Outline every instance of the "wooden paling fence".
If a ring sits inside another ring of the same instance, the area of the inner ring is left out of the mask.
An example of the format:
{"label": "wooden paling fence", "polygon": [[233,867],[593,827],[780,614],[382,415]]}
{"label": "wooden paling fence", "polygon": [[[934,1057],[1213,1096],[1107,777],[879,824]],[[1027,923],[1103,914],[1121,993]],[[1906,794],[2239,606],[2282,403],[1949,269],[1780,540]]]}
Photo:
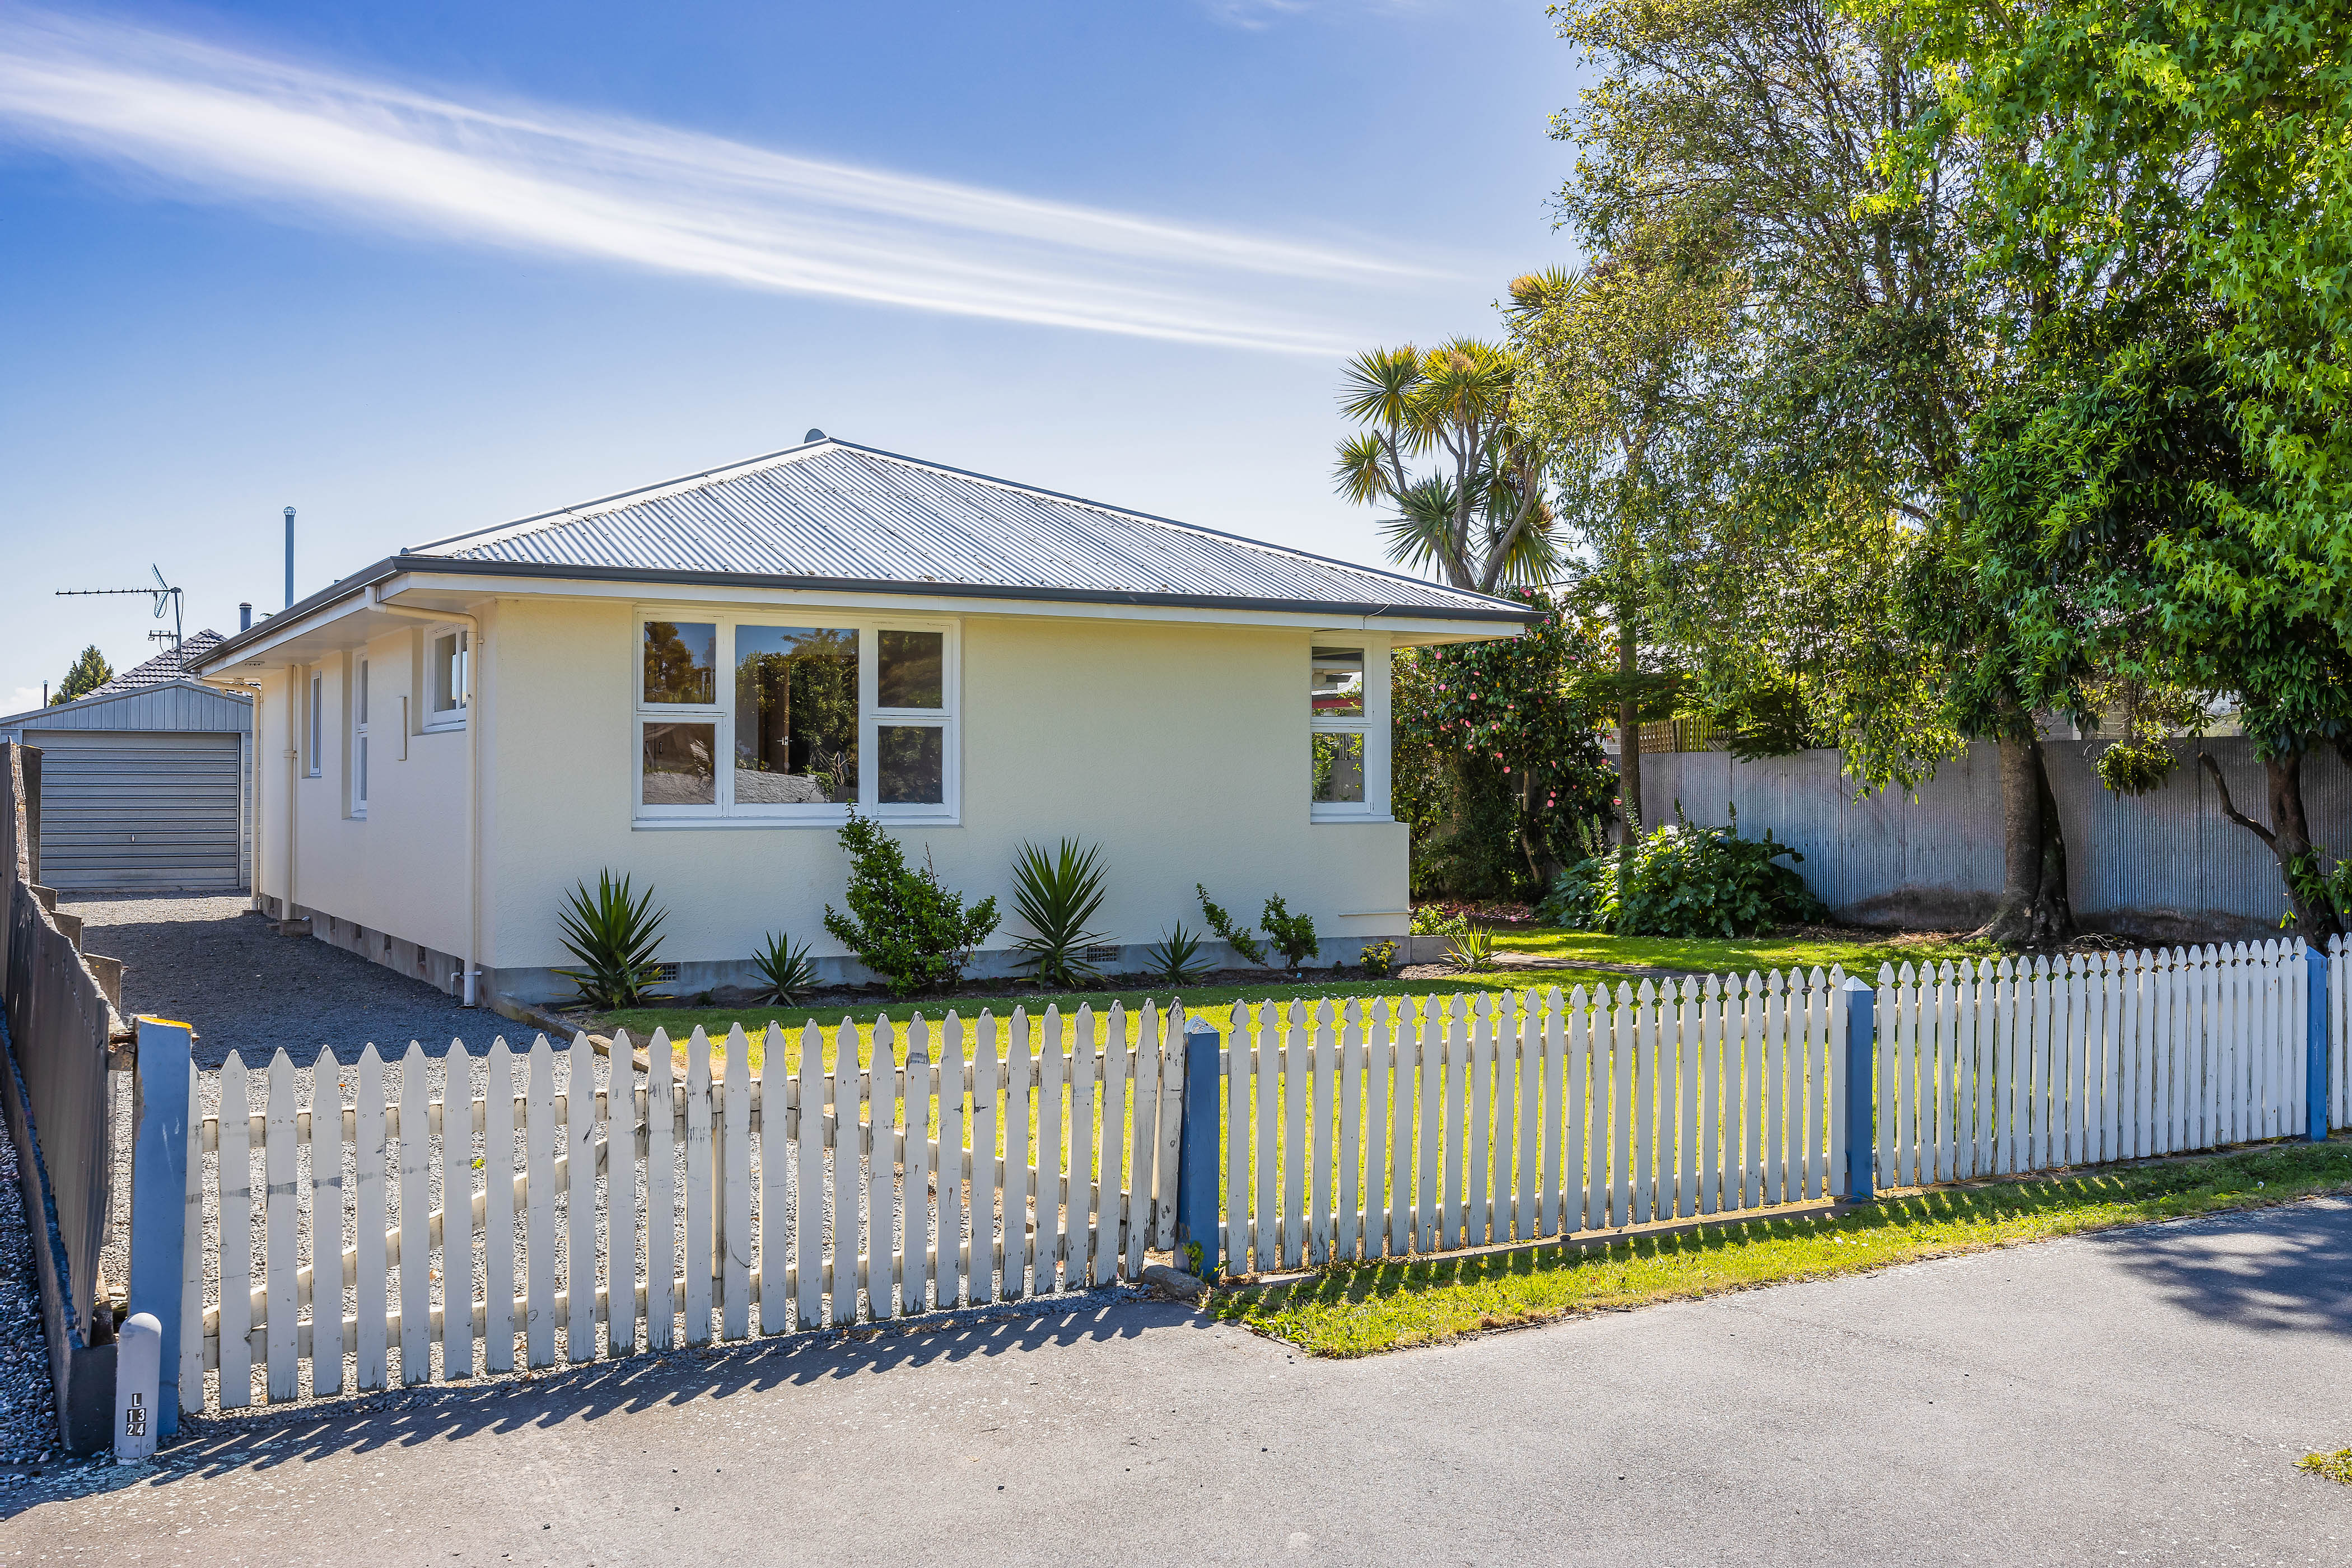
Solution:
{"label": "wooden paling fence", "polygon": [[[1882,1184],[1911,1184],[2132,1159],[2301,1134],[2305,1131],[2307,963],[2300,940],[1881,970],[1877,990],[1877,1178]],[[2343,984],[2329,984],[2336,1121],[2347,1121]],[[2340,978],[2346,960],[2341,938],[2332,942],[2331,973]]]}
{"label": "wooden paling fence", "polygon": [[[1100,1043],[1094,1011],[1013,1015],[1004,1055],[994,1018],[873,1025],[871,1062],[859,1065],[856,1023],[843,1020],[839,1065],[828,1073],[817,1026],[803,1028],[796,1070],[786,1071],[782,1031],[771,1027],[765,1070],[754,1068],[740,1027],[727,1037],[719,1066],[702,1029],[687,1041],[682,1082],[668,1037],[656,1030],[640,1070],[623,1035],[608,1061],[575,1039],[558,1089],[556,1053],[543,1035],[524,1053],[494,1041],[474,1093],[475,1061],[454,1043],[440,1096],[434,1064],[417,1045],[389,1065],[371,1045],[350,1068],[323,1055],[308,1088],[283,1051],[259,1070],[231,1056],[191,1158],[178,1363],[182,1406],[202,1409],[205,1371],[217,1369],[221,1407],[293,1399],[313,1395],[510,1370],[574,1363],[749,1335],[865,1321],[1097,1284],[1139,1272],[1147,1247],[1167,1247],[1173,1173],[1182,1065],[1182,1016],[1146,1005],[1135,1020],[1113,1005]],[[206,1266],[220,1283],[217,1306],[205,1308]],[[208,1245],[203,1215],[217,1210],[217,1241]]]}
{"label": "wooden paling fence", "polygon": [[1843,1080],[1835,1066],[1844,1028],[1840,972],[1730,976],[1605,990],[1325,1002],[1237,1006],[1224,1060],[1223,1249],[1236,1271],[1436,1252],[1667,1219],[1725,1213],[1828,1195],[1844,1166]]}

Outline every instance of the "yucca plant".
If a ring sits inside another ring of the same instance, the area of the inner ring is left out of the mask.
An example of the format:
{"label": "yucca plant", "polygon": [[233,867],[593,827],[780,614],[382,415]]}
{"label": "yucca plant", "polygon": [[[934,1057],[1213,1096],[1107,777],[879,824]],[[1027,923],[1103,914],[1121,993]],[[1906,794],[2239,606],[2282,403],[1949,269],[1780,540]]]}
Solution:
{"label": "yucca plant", "polygon": [[1083,960],[1082,948],[1098,933],[1087,928],[1106,898],[1099,847],[1083,847],[1077,839],[1065,838],[1053,857],[1034,844],[1024,843],[1014,860],[1013,910],[1034,932],[1013,942],[1014,951],[1027,954],[1018,967],[1034,970],[1040,983],[1067,988],[1099,978],[1099,972]]}
{"label": "yucca plant", "polygon": [[1163,932],[1161,941],[1148,950],[1147,958],[1150,976],[1171,986],[1195,984],[1205,978],[1211,970],[1200,958],[1201,940],[1180,921],[1171,930]]}
{"label": "yucca plant", "polygon": [[817,987],[818,978],[806,944],[793,944],[785,933],[771,933],[752,961],[763,982],[761,1000],[789,1005]]}
{"label": "yucca plant", "polygon": [[653,908],[653,889],[633,898],[630,878],[624,876],[616,884],[608,869],[601,871],[598,889],[592,896],[583,881],[578,884],[560,917],[563,944],[583,967],[555,971],[573,982],[581,1000],[600,1012],[635,1006],[657,998],[653,993],[661,977],[654,955],[667,910]]}
{"label": "yucca plant", "polygon": [[1457,929],[1449,933],[1448,958],[1456,967],[1466,971],[1485,968],[1490,963],[1493,951],[1493,933],[1488,928],[1463,921]]}

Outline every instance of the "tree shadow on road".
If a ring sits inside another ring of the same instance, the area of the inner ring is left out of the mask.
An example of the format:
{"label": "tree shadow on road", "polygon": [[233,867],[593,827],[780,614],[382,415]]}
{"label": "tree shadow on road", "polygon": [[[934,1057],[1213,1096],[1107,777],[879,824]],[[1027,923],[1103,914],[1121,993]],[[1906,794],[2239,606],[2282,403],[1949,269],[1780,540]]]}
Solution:
{"label": "tree shadow on road", "polygon": [[2103,1233],[2095,1242],[2156,1287],[2170,1305],[2202,1316],[2267,1332],[2352,1336],[2352,1201],[2337,1198],[2283,1205],[2273,1209]]}

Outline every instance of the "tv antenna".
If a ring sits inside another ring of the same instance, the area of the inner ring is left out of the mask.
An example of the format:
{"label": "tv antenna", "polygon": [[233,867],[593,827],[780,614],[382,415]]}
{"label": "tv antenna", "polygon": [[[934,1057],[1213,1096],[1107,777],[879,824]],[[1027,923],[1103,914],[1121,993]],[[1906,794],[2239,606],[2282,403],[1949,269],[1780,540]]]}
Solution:
{"label": "tv antenna", "polygon": [[148,632],[149,639],[167,643],[175,654],[181,648],[183,640],[183,594],[181,588],[167,584],[158,565],[150,565],[155,580],[155,586],[94,590],[56,590],[56,596],[115,596],[146,595],[152,598],[154,617],[160,621],[169,608],[173,625],[168,631],[159,628]]}

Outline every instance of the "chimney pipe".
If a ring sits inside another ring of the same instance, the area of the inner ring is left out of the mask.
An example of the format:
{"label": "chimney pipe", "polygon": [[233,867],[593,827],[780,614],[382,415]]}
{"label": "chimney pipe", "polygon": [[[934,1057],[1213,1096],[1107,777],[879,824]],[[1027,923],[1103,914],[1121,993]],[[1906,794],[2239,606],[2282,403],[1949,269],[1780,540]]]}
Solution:
{"label": "chimney pipe", "polygon": [[250,629],[252,623],[252,605],[248,602],[241,602],[239,605],[239,628],[241,632]]}
{"label": "chimney pipe", "polygon": [[285,533],[285,578],[284,588],[286,607],[290,608],[295,600],[294,581],[295,536],[296,510],[291,506],[284,508]]}

